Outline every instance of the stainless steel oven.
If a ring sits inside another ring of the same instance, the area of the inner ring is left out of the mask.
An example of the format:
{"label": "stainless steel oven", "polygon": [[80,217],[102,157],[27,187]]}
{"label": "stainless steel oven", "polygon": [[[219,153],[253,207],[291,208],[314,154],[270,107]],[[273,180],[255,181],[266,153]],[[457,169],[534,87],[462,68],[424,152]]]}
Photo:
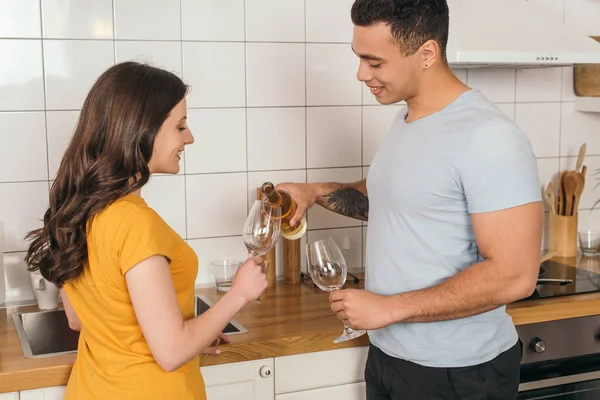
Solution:
{"label": "stainless steel oven", "polygon": [[517,326],[517,330],[520,338],[523,343],[523,356],[521,361],[519,394],[518,399],[532,399],[579,400],[600,399],[600,316],[591,316]]}

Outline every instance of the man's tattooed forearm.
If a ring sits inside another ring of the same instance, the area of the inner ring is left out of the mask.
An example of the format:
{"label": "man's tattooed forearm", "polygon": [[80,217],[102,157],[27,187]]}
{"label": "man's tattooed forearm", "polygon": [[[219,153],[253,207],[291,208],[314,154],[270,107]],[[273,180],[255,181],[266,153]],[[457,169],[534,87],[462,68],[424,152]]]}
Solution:
{"label": "man's tattooed forearm", "polygon": [[368,220],[369,204],[368,197],[359,190],[351,188],[339,188],[324,196],[325,199],[329,208],[338,213],[353,218],[364,220]]}

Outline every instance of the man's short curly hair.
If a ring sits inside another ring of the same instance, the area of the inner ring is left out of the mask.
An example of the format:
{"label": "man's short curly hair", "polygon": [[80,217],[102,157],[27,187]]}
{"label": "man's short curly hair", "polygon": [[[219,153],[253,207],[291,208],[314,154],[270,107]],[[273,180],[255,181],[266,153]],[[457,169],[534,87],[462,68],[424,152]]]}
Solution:
{"label": "man's short curly hair", "polygon": [[446,0],[355,0],[351,10],[351,19],[356,26],[371,26],[378,23],[389,24],[394,42],[399,46],[404,56],[409,56],[413,54],[428,40],[435,40],[440,46],[442,59],[446,59],[446,48],[448,40],[449,24],[449,10]]}

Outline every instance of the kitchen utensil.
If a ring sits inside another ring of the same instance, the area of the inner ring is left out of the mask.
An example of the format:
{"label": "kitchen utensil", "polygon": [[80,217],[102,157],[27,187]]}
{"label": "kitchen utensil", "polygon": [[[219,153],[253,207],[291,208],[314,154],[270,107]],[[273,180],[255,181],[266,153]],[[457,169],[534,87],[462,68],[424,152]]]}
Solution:
{"label": "kitchen utensil", "polygon": [[575,282],[571,279],[562,279],[542,278],[538,278],[537,280],[537,284],[557,284],[561,286],[565,286],[566,285]]}
{"label": "kitchen utensil", "polygon": [[585,179],[584,175],[580,172],[576,172],[575,174],[575,178],[576,184],[574,195],[574,199],[573,214],[577,214],[581,197],[585,184]]}
{"label": "kitchen utensil", "polygon": [[563,178],[567,171],[565,170],[560,172],[558,179],[557,190],[558,203],[557,214],[561,215],[565,215],[565,199],[563,182]]}
{"label": "kitchen utensil", "polygon": [[586,151],[586,143],[583,143],[581,146],[579,151],[575,169],[575,171],[579,172],[582,166]]}
{"label": "kitchen utensil", "polygon": [[572,216],[577,211],[573,209],[574,196],[577,189],[577,172],[573,171],[567,171],[564,175],[562,179],[563,189],[564,191],[565,205],[564,216]]}
{"label": "kitchen utensil", "polygon": [[549,182],[547,187],[545,191],[544,192],[544,198],[546,202],[546,203],[552,212],[556,214],[557,213],[556,206],[556,201],[554,193],[553,184],[552,182]]}

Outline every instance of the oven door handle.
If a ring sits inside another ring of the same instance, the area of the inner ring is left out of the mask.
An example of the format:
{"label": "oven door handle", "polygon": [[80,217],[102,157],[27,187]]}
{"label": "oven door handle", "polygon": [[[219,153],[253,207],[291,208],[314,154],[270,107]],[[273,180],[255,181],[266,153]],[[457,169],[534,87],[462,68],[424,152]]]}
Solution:
{"label": "oven door handle", "polygon": [[542,380],[522,383],[519,386],[519,392],[538,389],[580,382],[598,379],[600,379],[600,371],[593,371],[595,372],[584,373],[573,375]]}

